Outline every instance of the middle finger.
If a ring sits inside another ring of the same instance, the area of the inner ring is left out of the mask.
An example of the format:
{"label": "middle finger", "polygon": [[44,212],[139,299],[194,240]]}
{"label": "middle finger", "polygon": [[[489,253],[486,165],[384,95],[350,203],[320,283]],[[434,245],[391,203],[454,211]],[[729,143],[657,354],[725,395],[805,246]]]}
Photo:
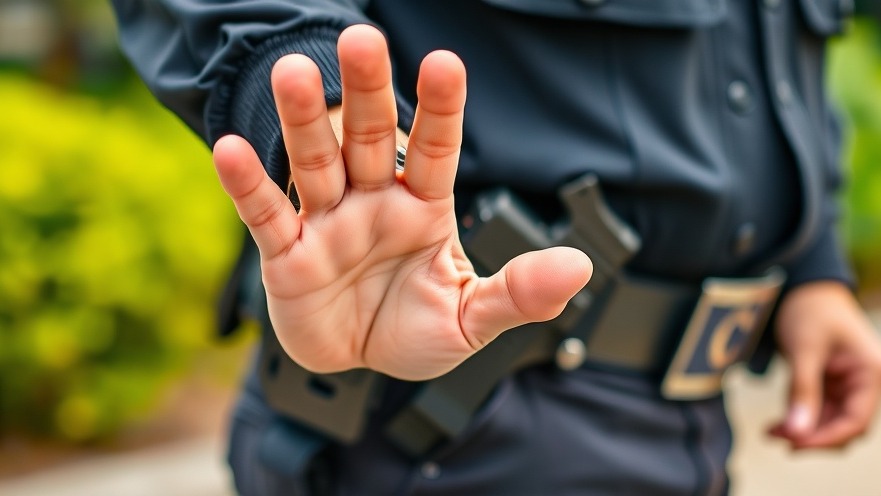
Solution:
{"label": "middle finger", "polygon": [[369,190],[379,189],[394,184],[395,135],[397,115],[391,76],[391,65],[384,36],[375,28],[365,25],[357,25],[349,28],[341,34],[338,44],[343,97],[343,130],[342,147],[349,183],[353,188]]}

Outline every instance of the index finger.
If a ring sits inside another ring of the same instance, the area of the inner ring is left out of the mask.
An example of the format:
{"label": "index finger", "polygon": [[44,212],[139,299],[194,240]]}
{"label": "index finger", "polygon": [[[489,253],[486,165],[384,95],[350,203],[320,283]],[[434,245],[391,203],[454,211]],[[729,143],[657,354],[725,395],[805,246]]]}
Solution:
{"label": "index finger", "polygon": [[249,229],[264,259],[271,259],[287,251],[299,235],[301,226],[293,207],[284,194],[266,173],[255,151],[243,138],[231,134],[219,139],[214,147],[214,162],[223,187],[234,203],[238,213]]}

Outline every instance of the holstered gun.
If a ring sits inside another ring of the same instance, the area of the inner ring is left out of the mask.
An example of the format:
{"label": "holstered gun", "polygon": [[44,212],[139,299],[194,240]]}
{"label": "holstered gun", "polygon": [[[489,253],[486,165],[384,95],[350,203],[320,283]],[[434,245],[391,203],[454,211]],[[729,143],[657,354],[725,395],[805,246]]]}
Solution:
{"label": "holstered gun", "polygon": [[593,311],[617,272],[640,248],[640,237],[605,206],[596,176],[586,175],[560,189],[560,197],[569,215],[558,224],[546,225],[516,196],[504,187],[477,195],[470,212],[462,220],[461,240],[466,253],[479,271],[487,274],[496,272],[514,257],[526,252],[558,245],[574,246],[591,256],[595,271],[589,283],[572,298],[561,315],[549,322],[529,324],[507,331],[451,372],[428,383],[416,396],[411,403],[391,420],[387,429],[388,436],[403,450],[414,455],[422,455],[445,438],[452,438],[462,432],[476,411],[503,377],[523,367],[556,358],[557,364],[566,369],[575,368],[585,359],[584,336],[576,336],[576,330],[591,328],[584,321],[595,317]]}
{"label": "holstered gun", "polygon": [[556,224],[546,225],[516,196],[507,188],[500,188],[478,196],[470,214],[462,220],[467,227],[462,234],[462,243],[470,259],[478,264],[488,273],[494,273],[516,256],[526,252],[556,246],[568,246],[580,249],[590,257],[593,264],[593,274],[588,285],[571,300],[562,314],[552,321],[552,325],[565,332],[571,329],[586,313],[626,262],[639,250],[641,243],[639,236],[609,209],[604,200],[596,176],[590,173],[564,186],[559,193],[568,215]]}

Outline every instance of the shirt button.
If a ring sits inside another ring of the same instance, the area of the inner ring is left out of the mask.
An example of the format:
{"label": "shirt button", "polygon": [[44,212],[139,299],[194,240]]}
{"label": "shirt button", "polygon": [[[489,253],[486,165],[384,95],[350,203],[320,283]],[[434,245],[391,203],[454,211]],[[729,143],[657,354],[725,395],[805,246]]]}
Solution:
{"label": "shirt button", "polygon": [[782,105],[787,106],[792,102],[793,98],[793,91],[791,85],[785,80],[780,80],[776,85],[776,94],[779,101]]}
{"label": "shirt button", "polygon": [[425,478],[430,480],[434,480],[439,478],[441,474],[441,470],[440,465],[432,461],[427,462],[423,463],[420,469],[421,475]]}
{"label": "shirt button", "polygon": [[755,242],[756,232],[756,228],[754,224],[750,222],[747,222],[740,225],[736,230],[733,237],[731,249],[732,252],[735,256],[740,257],[747,255],[752,249]]}
{"label": "shirt button", "polygon": [[581,339],[571,337],[562,341],[557,348],[555,359],[556,363],[560,369],[570,371],[578,368],[584,363],[586,356],[586,347],[584,343]]}
{"label": "shirt button", "polygon": [[731,109],[735,112],[741,114],[747,113],[752,108],[753,100],[751,89],[744,81],[736,80],[730,83],[727,89],[728,102]]}

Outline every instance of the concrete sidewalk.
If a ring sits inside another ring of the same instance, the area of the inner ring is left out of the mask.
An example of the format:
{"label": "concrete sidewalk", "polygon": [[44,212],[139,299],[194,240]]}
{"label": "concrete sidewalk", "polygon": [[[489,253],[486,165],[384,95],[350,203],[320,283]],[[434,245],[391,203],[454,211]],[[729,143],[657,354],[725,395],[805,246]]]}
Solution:
{"label": "concrete sidewalk", "polygon": [[119,455],[97,457],[68,464],[64,466],[19,477],[0,481],[0,496],[234,496],[222,457],[223,449],[220,439],[196,439]]}

